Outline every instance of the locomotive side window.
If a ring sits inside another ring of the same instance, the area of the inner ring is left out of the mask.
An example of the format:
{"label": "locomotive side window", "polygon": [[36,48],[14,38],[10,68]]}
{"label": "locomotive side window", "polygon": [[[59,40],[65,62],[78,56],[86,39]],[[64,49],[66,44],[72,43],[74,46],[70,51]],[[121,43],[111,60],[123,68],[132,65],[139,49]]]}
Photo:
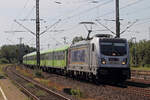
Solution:
{"label": "locomotive side window", "polygon": [[94,43],[92,43],[92,50],[93,52],[95,48],[94,47]]}
{"label": "locomotive side window", "polygon": [[85,49],[78,49],[76,50],[72,50],[71,53],[71,61],[74,62],[85,62],[86,53],[85,55],[86,52]]}

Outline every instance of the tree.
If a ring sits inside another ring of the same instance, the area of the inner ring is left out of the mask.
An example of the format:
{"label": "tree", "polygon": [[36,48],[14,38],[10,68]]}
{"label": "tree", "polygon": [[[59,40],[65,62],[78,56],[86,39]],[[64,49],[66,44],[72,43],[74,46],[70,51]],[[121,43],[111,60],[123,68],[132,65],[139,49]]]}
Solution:
{"label": "tree", "polygon": [[[130,51],[130,64],[133,66],[135,63],[135,59],[137,62],[138,66],[149,66],[150,68],[150,41],[149,41],[144,40],[140,41],[137,43],[136,44],[131,41],[129,41]],[[136,50],[135,48],[136,46]]]}
{"label": "tree", "polygon": [[22,63],[22,59],[25,54],[35,51],[37,49],[27,46],[29,45],[20,44],[22,45],[5,45],[1,47],[0,52],[0,59],[1,59],[6,62],[8,61],[8,63],[16,63],[17,61],[21,63]]}
{"label": "tree", "polygon": [[77,36],[73,38],[72,43],[73,44],[80,41],[84,40],[84,38],[82,36],[78,37]]}

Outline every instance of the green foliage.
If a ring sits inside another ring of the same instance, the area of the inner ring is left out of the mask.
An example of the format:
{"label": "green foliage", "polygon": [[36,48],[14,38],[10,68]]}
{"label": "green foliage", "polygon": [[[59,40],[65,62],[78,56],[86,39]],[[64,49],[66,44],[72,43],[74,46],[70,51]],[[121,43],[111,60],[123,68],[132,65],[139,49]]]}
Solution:
{"label": "green foliage", "polygon": [[133,41],[131,41],[129,42],[130,50],[130,62],[131,66],[134,66],[137,62],[137,66],[150,67],[150,41],[142,40],[142,41],[137,42],[139,43],[133,43]]}
{"label": "green foliage", "polygon": [[10,62],[5,58],[0,58],[0,64],[6,64]]}
{"label": "green foliage", "polygon": [[20,45],[3,45],[0,49],[0,63],[16,63],[17,61],[21,63],[22,63],[23,56],[28,53],[35,51],[35,48],[30,47],[27,45],[22,44]]}

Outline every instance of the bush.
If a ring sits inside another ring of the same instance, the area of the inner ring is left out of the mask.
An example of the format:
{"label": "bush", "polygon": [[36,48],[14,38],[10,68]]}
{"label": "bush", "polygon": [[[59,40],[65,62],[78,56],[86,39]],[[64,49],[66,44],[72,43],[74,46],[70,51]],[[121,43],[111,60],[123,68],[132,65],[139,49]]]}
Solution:
{"label": "bush", "polygon": [[0,64],[8,64],[9,62],[7,59],[3,58],[0,59]]}
{"label": "bush", "polygon": [[82,92],[78,89],[71,89],[71,94],[78,97],[82,97]]}
{"label": "bush", "polygon": [[78,97],[83,97],[83,93],[78,89],[65,88],[64,91],[66,93],[70,95],[72,95]]}
{"label": "bush", "polygon": [[150,63],[150,58],[149,60],[150,56],[150,39],[149,41],[143,40],[136,43],[134,43],[131,39],[129,43],[130,47],[130,59],[131,57],[130,62],[131,66],[134,66],[136,60],[137,66],[149,67]]}
{"label": "bush", "polygon": [[34,77],[41,78],[43,78],[42,71],[40,70],[36,70],[34,73]]}
{"label": "bush", "polygon": [[150,69],[150,64],[146,64],[142,67],[149,67]]}

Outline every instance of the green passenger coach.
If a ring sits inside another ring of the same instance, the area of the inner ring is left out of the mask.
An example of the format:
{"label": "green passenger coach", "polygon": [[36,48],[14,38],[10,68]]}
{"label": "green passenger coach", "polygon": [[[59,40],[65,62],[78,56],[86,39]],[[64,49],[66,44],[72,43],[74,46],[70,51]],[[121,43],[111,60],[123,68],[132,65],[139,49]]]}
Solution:
{"label": "green passenger coach", "polygon": [[36,52],[34,52],[29,54],[28,54],[23,57],[23,63],[27,65],[36,65]]}
{"label": "green passenger coach", "polygon": [[[68,49],[69,47],[67,46],[62,48],[51,50],[41,51],[40,54],[40,67],[48,67],[59,68],[64,69],[65,66],[66,68],[67,64],[67,57]],[[28,54],[23,57],[23,63],[27,65],[34,65],[32,66],[36,65],[36,52],[34,52],[29,54]]]}

